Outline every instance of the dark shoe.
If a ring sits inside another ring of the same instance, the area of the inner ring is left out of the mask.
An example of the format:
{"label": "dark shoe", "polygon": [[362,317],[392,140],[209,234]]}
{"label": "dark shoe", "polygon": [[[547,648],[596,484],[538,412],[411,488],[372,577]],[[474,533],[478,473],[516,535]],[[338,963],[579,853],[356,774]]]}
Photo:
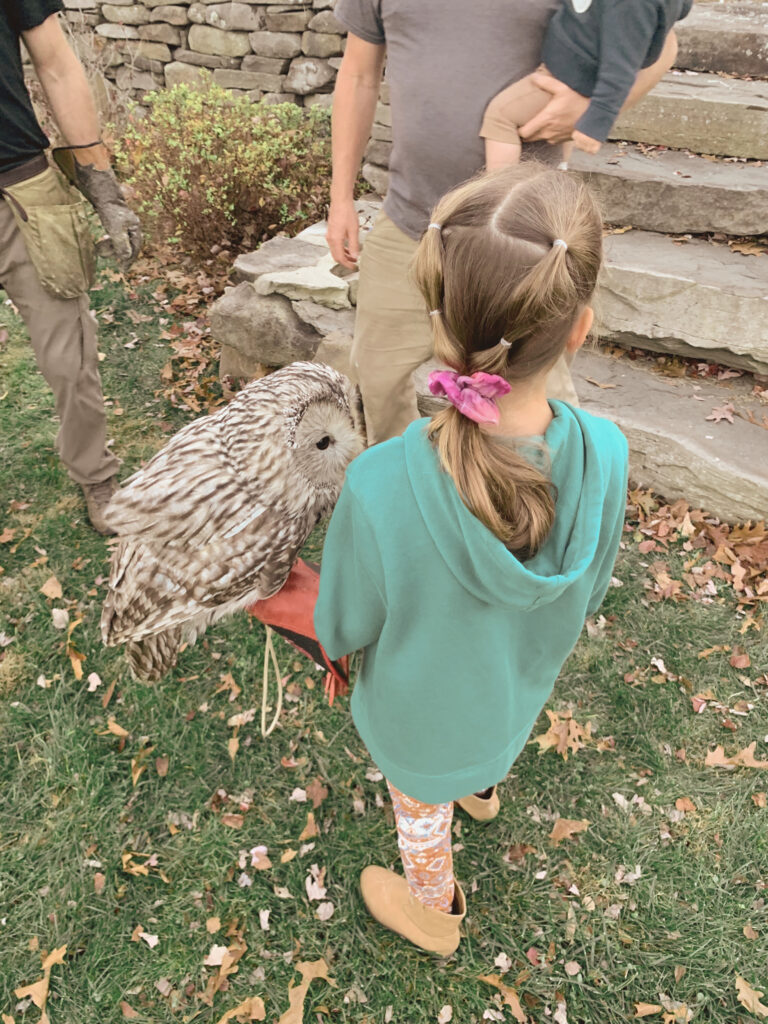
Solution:
{"label": "dark shoe", "polygon": [[106,509],[113,495],[119,488],[116,475],[98,483],[81,485],[86,500],[88,516],[91,524],[98,533],[104,535],[114,535],[115,531],[109,526],[105,516]]}

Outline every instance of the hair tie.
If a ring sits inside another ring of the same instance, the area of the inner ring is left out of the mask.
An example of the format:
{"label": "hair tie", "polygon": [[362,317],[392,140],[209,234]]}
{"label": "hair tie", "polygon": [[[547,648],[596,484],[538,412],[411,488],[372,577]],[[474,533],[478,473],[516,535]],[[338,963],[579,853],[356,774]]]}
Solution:
{"label": "hair tie", "polygon": [[430,312],[427,314],[431,317],[432,317],[440,315],[441,311],[439,308],[428,311]]}
{"label": "hair tie", "polygon": [[562,239],[557,239],[553,240],[552,246],[553,248],[558,247],[562,247],[567,253],[568,249],[568,244]]}
{"label": "hair tie", "polygon": [[432,229],[436,229],[434,230],[441,231],[442,229],[442,225],[436,222],[430,222],[428,225],[428,229],[426,230]]}
{"label": "hair tie", "polygon": [[428,379],[429,390],[433,395],[446,398],[463,415],[477,423],[498,423],[500,414],[494,398],[508,393],[511,389],[509,382],[499,375],[477,372],[471,375],[461,375],[455,371],[444,370],[430,372]]}
{"label": "hair tie", "polygon": [[498,344],[507,349],[511,348],[512,344],[513,343],[504,338],[501,338]]}

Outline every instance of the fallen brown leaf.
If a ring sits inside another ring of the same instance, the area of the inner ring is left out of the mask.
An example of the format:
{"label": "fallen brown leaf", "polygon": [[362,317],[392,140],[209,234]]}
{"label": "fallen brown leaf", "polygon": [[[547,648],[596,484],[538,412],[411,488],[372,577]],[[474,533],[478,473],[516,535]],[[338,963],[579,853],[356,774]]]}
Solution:
{"label": "fallen brown leaf", "polygon": [[307,822],[302,832],[299,837],[299,841],[304,841],[318,835],[319,831],[316,824],[313,812],[309,810],[307,817]]}
{"label": "fallen brown leaf", "polygon": [[124,1000],[119,1003],[123,1018],[130,1020],[139,1018],[140,1014],[126,1001]]}
{"label": "fallen brown leaf", "polygon": [[753,941],[759,938],[759,934],[749,923],[744,926],[742,930],[744,935],[747,940]]}
{"label": "fallen brown leaf", "polygon": [[216,1024],[225,1024],[234,1018],[241,1022],[254,1021],[263,1021],[266,1017],[266,1010],[263,1000],[257,996],[253,996],[248,998],[242,1003],[225,1013]]}
{"label": "fallen brown leaf", "polygon": [[554,845],[559,845],[563,840],[571,838],[575,835],[585,831],[591,823],[586,819],[574,820],[562,818],[558,818],[555,822],[550,837]]}
{"label": "fallen brown leaf", "polygon": [[541,754],[552,748],[567,761],[569,752],[574,753],[583,748],[591,738],[591,722],[583,727],[574,719],[571,711],[557,712],[547,709],[546,713],[550,721],[550,728],[544,733],[534,737],[534,741],[539,744]]}
{"label": "fallen brown leaf", "polygon": [[296,964],[296,969],[301,974],[302,980],[297,986],[291,981],[288,988],[289,1007],[278,1020],[277,1024],[303,1024],[303,1015],[305,998],[311,981],[315,979],[322,979],[334,987],[337,983],[328,976],[328,966],[324,958],[313,962],[300,962]]}
{"label": "fallen brown leaf", "polygon": [[61,585],[55,575],[51,575],[46,581],[40,589],[40,592],[50,599],[55,600],[63,598],[63,593]]}
{"label": "fallen brown leaf", "polygon": [[509,1006],[515,1020],[522,1024],[526,1024],[528,1019],[522,1007],[515,989],[507,985],[503,982],[498,974],[478,976],[478,980],[482,981],[498,989],[502,996],[504,1005]]}
{"label": "fallen brown leaf", "polygon": [[720,745],[716,746],[715,750],[707,753],[705,760],[705,766],[726,767],[737,767],[768,768],[768,760],[762,761],[755,758],[756,741],[754,741],[745,748],[730,757],[725,757],[724,748]]}
{"label": "fallen brown leaf", "polygon": [[660,1013],[663,1009],[661,1005],[657,1004],[650,1004],[642,1002],[636,1003],[635,1004],[636,1011],[634,1015],[635,1019],[644,1017]]}
{"label": "fallen brown leaf", "polygon": [[761,1002],[760,999],[764,994],[763,992],[752,988],[749,984],[743,977],[736,975],[736,987],[738,1000],[747,1010],[763,1018],[768,1017],[768,1006]]}

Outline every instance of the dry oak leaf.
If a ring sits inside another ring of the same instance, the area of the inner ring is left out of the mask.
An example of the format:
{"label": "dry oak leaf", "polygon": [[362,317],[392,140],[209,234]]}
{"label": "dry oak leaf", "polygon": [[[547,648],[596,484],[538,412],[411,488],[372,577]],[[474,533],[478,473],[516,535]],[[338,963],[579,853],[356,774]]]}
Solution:
{"label": "dry oak leaf", "polygon": [[749,923],[743,927],[742,931],[746,939],[753,941],[759,938],[759,933],[754,929],[750,923]]}
{"label": "dry oak leaf", "polygon": [[706,418],[707,421],[711,421],[718,423],[724,420],[732,424],[734,423],[733,417],[735,410],[733,404],[729,402],[722,406],[713,408],[710,414]]}
{"label": "dry oak leaf", "polygon": [[337,982],[328,976],[328,966],[325,960],[321,959],[313,962],[299,962],[296,967],[302,977],[302,981],[296,986],[292,980],[289,986],[288,994],[289,1000],[289,1007],[276,1024],[303,1024],[303,1015],[305,998],[311,981],[317,978],[327,981],[330,985],[335,986]]}
{"label": "dry oak leaf", "polygon": [[248,998],[242,1003],[225,1013],[216,1024],[226,1024],[233,1019],[243,1022],[254,1021],[263,1021],[266,1017],[266,1010],[263,1000],[257,996],[253,996]]}
{"label": "dry oak leaf", "polygon": [[526,1024],[528,1019],[522,1007],[516,991],[511,987],[506,985],[498,974],[484,975],[478,976],[478,980],[485,982],[498,989],[503,998],[503,1003],[510,1007],[514,1019],[520,1024]]}
{"label": "dry oak leaf", "polygon": [[61,585],[55,575],[51,575],[45,582],[40,589],[40,592],[52,600],[60,599],[63,597],[63,593]]}
{"label": "dry oak leaf", "polygon": [[725,767],[730,768],[739,766],[757,768],[768,768],[768,760],[757,760],[755,757],[756,741],[754,741],[745,748],[730,757],[725,757],[724,748],[720,745],[716,746],[715,750],[708,752],[705,759],[705,766]]}
{"label": "dry oak leaf", "polygon": [[309,810],[307,817],[307,822],[302,832],[298,838],[301,842],[319,835],[319,830],[316,824],[313,812]]}
{"label": "dry oak leaf", "polygon": [[564,840],[572,837],[577,834],[585,831],[589,827],[590,823],[587,819],[574,820],[562,818],[558,818],[555,822],[549,837],[555,846]]}
{"label": "dry oak leaf", "polygon": [[696,811],[696,806],[690,798],[686,797],[683,797],[676,799],[675,804],[676,809],[685,813],[694,812]]}
{"label": "dry oak leaf", "polygon": [[591,740],[591,723],[587,723],[586,727],[582,727],[573,717],[572,712],[568,710],[561,713],[547,709],[546,713],[550,721],[550,727],[546,732],[533,738],[539,745],[541,754],[552,748],[567,761],[569,752],[574,753],[585,746],[585,741]]}
{"label": "dry oak leaf", "polygon": [[751,987],[742,976],[736,975],[736,987],[738,1000],[747,1010],[763,1018],[768,1017],[768,1005],[764,1004],[760,1000],[764,993]]}
{"label": "dry oak leaf", "polygon": [[644,1017],[660,1013],[663,1009],[661,1005],[657,1004],[650,1004],[642,1002],[636,1003],[635,1004],[636,1011],[634,1015],[635,1019]]}
{"label": "dry oak leaf", "polygon": [[768,794],[763,791],[752,794],[751,798],[754,805],[759,808],[766,808],[768,805]]}
{"label": "dry oak leaf", "polygon": [[122,1000],[119,1005],[124,1019],[130,1020],[139,1018],[140,1014],[126,1001]]}
{"label": "dry oak leaf", "polygon": [[206,929],[209,934],[214,934],[221,929],[221,921],[218,916],[208,917],[205,923]]}

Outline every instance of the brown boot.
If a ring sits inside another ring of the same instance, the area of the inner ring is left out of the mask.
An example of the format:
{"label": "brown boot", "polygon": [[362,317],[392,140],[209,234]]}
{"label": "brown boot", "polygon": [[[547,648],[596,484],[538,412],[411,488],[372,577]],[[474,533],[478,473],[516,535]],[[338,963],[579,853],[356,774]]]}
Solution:
{"label": "brown boot", "polygon": [[456,801],[459,806],[475,820],[484,822],[489,821],[496,817],[500,808],[500,803],[496,785],[481,793],[477,793]]}
{"label": "brown boot", "polygon": [[459,884],[455,883],[454,901],[452,912],[448,913],[425,907],[410,894],[407,880],[394,872],[378,866],[369,866],[361,873],[360,886],[364,901],[370,913],[380,924],[402,936],[424,951],[447,957],[455,951],[460,941],[460,925],[466,913],[466,901]]}
{"label": "brown boot", "polygon": [[92,526],[100,535],[112,535],[116,532],[109,526],[105,516],[105,512],[113,494],[119,489],[116,475],[98,483],[81,485],[86,501],[88,516]]}

